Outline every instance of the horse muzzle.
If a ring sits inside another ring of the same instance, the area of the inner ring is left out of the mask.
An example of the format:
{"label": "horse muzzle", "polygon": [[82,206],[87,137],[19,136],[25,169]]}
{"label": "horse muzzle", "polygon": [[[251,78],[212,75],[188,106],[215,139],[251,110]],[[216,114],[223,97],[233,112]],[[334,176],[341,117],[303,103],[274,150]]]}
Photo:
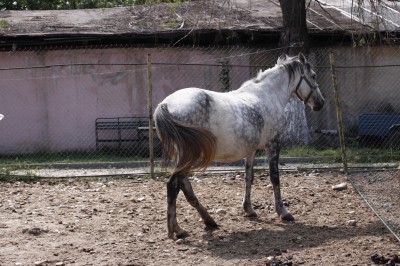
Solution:
{"label": "horse muzzle", "polygon": [[323,98],[317,101],[314,101],[314,103],[312,107],[312,110],[315,111],[319,111],[323,108],[325,101]]}

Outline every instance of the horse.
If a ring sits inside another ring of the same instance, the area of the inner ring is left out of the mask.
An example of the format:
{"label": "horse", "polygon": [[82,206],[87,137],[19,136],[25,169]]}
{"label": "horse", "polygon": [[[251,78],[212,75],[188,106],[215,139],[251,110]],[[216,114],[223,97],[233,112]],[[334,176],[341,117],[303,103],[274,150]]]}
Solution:
{"label": "horse", "polygon": [[233,162],[245,158],[245,191],[243,201],[243,215],[247,217],[258,217],[252,206],[250,197],[253,180],[253,164],[256,151],[260,149],[265,149],[268,157],[270,178],[273,187],[275,210],[282,220],[291,222],[295,219],[285,207],[281,198],[279,172],[278,166],[280,147],[286,124],[285,107],[289,102],[290,98],[295,95],[315,111],[321,110],[325,101],[316,82],[316,74],[304,56],[301,52],[298,56],[291,57],[284,55],[279,57],[275,66],[264,71],[260,71],[256,77],[243,83],[238,89],[227,92],[216,92],[192,87],[178,90],[168,96],[158,105],[154,112],[154,118],[157,134],[163,149],[163,158],[164,166],[174,161],[172,172],[167,182],[167,218],[168,238],[186,238],[189,234],[178,225],[176,214],[176,201],[179,191],[182,190],[187,200],[199,213],[207,229],[217,229],[218,225],[195,195],[188,177],[189,172],[195,170],[204,170],[213,162]]}

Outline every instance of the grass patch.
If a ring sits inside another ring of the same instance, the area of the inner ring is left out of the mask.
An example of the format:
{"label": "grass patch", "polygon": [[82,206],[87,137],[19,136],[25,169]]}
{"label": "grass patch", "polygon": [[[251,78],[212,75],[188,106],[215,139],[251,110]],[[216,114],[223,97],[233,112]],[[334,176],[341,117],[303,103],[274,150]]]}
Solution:
{"label": "grass patch", "polygon": [[0,182],[8,183],[19,182],[30,183],[39,181],[45,178],[43,178],[35,176],[23,175],[5,175],[0,173]]}
{"label": "grass patch", "polygon": [[[105,152],[99,152],[85,153],[79,152],[57,153],[44,153],[8,156],[0,155],[0,175],[6,176],[11,175],[14,170],[34,170],[42,167],[40,164],[43,164],[43,168],[56,163],[79,163],[83,164],[88,163],[125,163],[142,161],[147,162],[149,159],[145,156],[139,156],[130,154],[125,152],[109,151]],[[349,163],[383,163],[394,162],[398,163],[400,160],[400,150],[389,149],[371,148],[349,147],[346,152]],[[283,157],[321,157],[321,162],[330,163],[334,163],[341,162],[341,153],[340,148],[319,149],[309,146],[297,146],[299,147],[286,148],[282,150],[280,156]],[[265,151],[259,151],[256,157],[265,157]]]}
{"label": "grass patch", "polygon": [[5,28],[9,27],[9,22],[8,21],[4,19],[0,19],[0,26],[1,28]]}
{"label": "grass patch", "polygon": [[[18,164],[14,164],[10,165],[11,164],[5,165],[3,164],[1,168],[0,169],[0,182],[18,182],[16,181],[25,182],[30,182],[34,181],[38,179],[38,177],[34,175],[30,168],[26,165],[22,163],[16,163]],[[15,174],[14,170],[15,171],[19,171],[17,170],[27,170],[25,174],[21,175]]]}
{"label": "grass patch", "polygon": [[306,146],[298,146],[300,147],[295,147],[288,149],[283,149],[281,152],[281,156],[284,157],[328,157],[341,158],[341,156],[340,149],[332,149],[334,148],[325,149],[321,150],[314,147]]}
{"label": "grass patch", "polygon": [[[379,163],[398,162],[400,159],[400,150],[379,148],[359,147],[347,147],[346,152],[348,163]],[[320,149],[310,146],[297,146],[299,147],[286,148],[282,149],[281,152],[280,157],[323,157],[322,161],[328,163],[337,163],[342,161],[341,156],[341,148],[334,148]],[[261,152],[256,155],[259,156],[265,156],[265,152]]]}
{"label": "grass patch", "polygon": [[144,161],[148,161],[148,158],[144,157],[135,156],[125,153],[113,152],[115,153],[91,153],[71,152],[66,153],[41,153],[35,154],[13,155],[0,155],[0,165],[19,165],[21,166],[29,164],[44,164],[67,163],[87,163],[110,162],[121,162]]}
{"label": "grass patch", "polygon": [[400,150],[393,149],[365,148],[349,148],[345,151],[349,162],[358,163],[379,163],[398,162],[400,159]]}

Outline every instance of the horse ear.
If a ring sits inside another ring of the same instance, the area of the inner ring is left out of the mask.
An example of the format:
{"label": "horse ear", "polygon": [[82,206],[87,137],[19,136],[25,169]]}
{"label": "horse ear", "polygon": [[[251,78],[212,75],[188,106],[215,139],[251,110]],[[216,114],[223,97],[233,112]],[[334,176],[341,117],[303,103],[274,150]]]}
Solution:
{"label": "horse ear", "polygon": [[287,55],[284,53],[282,53],[279,57],[277,61],[277,64],[279,64],[286,60],[287,60]]}
{"label": "horse ear", "polygon": [[301,63],[304,64],[307,62],[307,61],[304,55],[302,55],[304,54],[300,52],[298,56]]}

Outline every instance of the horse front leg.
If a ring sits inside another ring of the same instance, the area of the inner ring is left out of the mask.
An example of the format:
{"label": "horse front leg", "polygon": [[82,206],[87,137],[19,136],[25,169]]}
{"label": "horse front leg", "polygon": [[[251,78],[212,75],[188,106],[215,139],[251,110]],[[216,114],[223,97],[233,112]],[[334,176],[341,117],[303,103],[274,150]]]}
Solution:
{"label": "horse front leg", "polygon": [[279,160],[280,144],[278,140],[274,140],[268,148],[267,151],[269,155],[269,161],[270,179],[273,187],[275,207],[277,213],[281,218],[282,220],[289,221],[293,221],[294,219],[290,212],[286,210],[281,197],[280,184],[279,170],[278,163],[279,165]]}
{"label": "horse front leg", "polygon": [[255,152],[255,150],[251,155],[247,156],[245,160],[245,192],[243,200],[243,204],[244,216],[247,217],[257,217],[257,215],[252,206],[251,201],[251,189],[253,182],[254,178],[253,167]]}
{"label": "horse front leg", "polygon": [[173,238],[175,233],[178,238],[187,237],[187,232],[180,228],[177,222],[176,213],[176,200],[180,190],[181,184],[181,180],[186,174],[174,173],[170,177],[167,183],[167,217],[168,237]]}

